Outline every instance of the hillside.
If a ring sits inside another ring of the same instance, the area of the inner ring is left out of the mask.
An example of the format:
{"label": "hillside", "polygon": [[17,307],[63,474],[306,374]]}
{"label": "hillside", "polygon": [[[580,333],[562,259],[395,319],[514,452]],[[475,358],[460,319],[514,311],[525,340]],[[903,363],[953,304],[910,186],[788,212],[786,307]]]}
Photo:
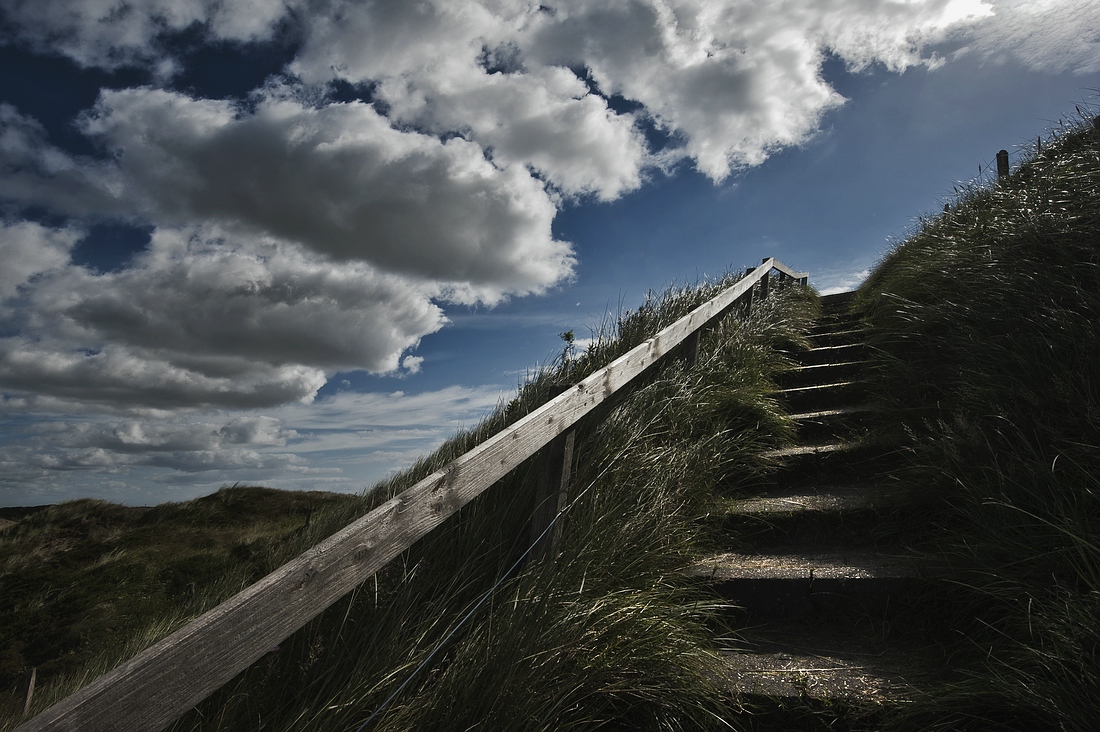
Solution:
{"label": "hillside", "polygon": [[[889,544],[919,568],[922,582],[877,628],[885,637],[907,629],[935,643],[940,661],[912,695],[863,703],[810,693],[811,677],[792,698],[736,694],[723,646],[754,631],[712,588],[684,571],[704,557],[756,540],[728,515],[771,481],[801,433],[776,395],[812,339],[820,305],[815,295],[788,289],[728,316],[703,338],[696,367],[670,358],[643,386],[584,424],[577,437],[574,490],[559,554],[553,561],[516,563],[528,545],[535,489],[545,465],[537,455],[176,723],[176,730],[639,729],[1092,729],[1100,690],[1100,334],[1100,145],[1091,123],[1067,125],[997,185],[973,185],[886,255],[842,318],[859,320],[872,354],[860,387],[872,404],[856,439],[890,446],[889,481],[912,500],[905,511],[889,513]],[[139,572],[157,582],[149,606],[125,612],[137,593],[112,587],[112,564],[143,553],[160,507],[124,517],[135,544],[125,544],[115,527],[127,510],[94,502],[69,503],[19,521],[0,534],[0,557],[16,568],[37,544],[56,547],[48,563],[63,573],[35,579],[47,587],[77,587],[77,572],[93,586],[122,590],[113,599],[129,622],[102,626],[134,643],[102,653],[91,668],[109,667],[203,607],[412,484],[631,348],[737,278],[664,292],[600,330],[587,352],[575,354],[568,340],[560,358],[485,421],[359,500],[226,490],[192,504],[219,516],[239,515],[216,507],[240,495],[272,509],[261,533],[247,515],[219,540],[178,531],[195,555],[177,575],[164,555]],[[35,704],[39,710],[79,684],[74,675],[47,684]],[[96,549],[80,549],[58,528],[83,526]],[[57,606],[57,637],[80,628]],[[9,675],[18,674],[31,656],[11,657]],[[309,500],[324,502],[306,523],[304,508]]]}
{"label": "hillside", "polygon": [[1100,406],[1100,127],[1086,120],[1064,125],[1008,177],[991,186],[972,186],[887,256],[860,290],[858,309],[869,326],[880,372],[872,383],[886,416],[879,428],[906,441],[911,455],[904,479],[934,501],[920,520],[927,526],[920,551],[926,563],[952,580],[922,599],[926,619],[950,652],[954,673],[939,680],[927,702],[909,711],[907,722],[921,729],[1093,729],[1100,704]]}
{"label": "hillside", "polygon": [[88,498],[35,509],[3,509],[11,524],[0,528],[0,678],[4,718],[11,718],[23,706],[19,688],[30,667],[35,667],[39,695],[60,679],[108,668],[245,585],[261,577],[302,546],[300,537],[314,512],[348,511],[363,503],[359,497],[335,494],[277,491],[260,487],[233,486],[185,503],[167,503],[152,507],[128,507]]}

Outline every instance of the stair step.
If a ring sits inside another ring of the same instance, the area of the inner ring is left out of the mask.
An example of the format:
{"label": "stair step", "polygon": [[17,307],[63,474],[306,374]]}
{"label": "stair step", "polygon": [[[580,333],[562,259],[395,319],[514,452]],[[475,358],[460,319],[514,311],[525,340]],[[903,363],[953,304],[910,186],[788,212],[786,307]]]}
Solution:
{"label": "stair step", "polygon": [[726,506],[727,514],[748,517],[764,517],[795,513],[840,513],[887,508],[902,502],[906,496],[905,492],[872,484],[850,484],[835,486],[825,486],[818,490],[807,490],[803,488],[790,488],[767,495],[730,501]]}
{"label": "stair step", "polygon": [[942,663],[939,650],[922,643],[907,642],[887,644],[876,638],[875,630],[857,626],[836,627],[804,622],[778,622],[745,631],[747,638],[721,653],[727,663],[734,691],[741,694],[793,700],[815,699],[823,701],[838,700],[867,705],[878,705],[911,702],[922,697],[921,680]]}
{"label": "stair step", "polygon": [[853,300],[855,295],[855,290],[821,296],[820,300],[824,312],[832,309],[845,310]]}
{"label": "stair step", "polygon": [[763,456],[770,460],[783,460],[789,458],[795,458],[825,456],[852,450],[857,444],[848,442],[836,441],[822,444],[799,445],[767,451]]}
{"label": "stair step", "polygon": [[779,374],[778,380],[783,387],[806,386],[840,380],[860,374],[871,362],[864,360],[855,360],[799,366]]}
{"label": "stair step", "polygon": [[751,554],[725,553],[699,561],[690,568],[689,575],[721,582],[740,580],[795,580],[815,583],[826,580],[847,581],[916,579],[919,575],[913,566],[901,558],[863,550],[807,554]]}
{"label": "stair step", "polygon": [[847,324],[842,324],[836,328],[830,328],[816,332],[811,331],[808,335],[815,346],[829,346],[855,344],[864,342],[866,338],[866,331],[863,327],[854,328]]}
{"label": "stair step", "polygon": [[870,414],[876,411],[873,405],[864,404],[853,406],[805,412],[790,415],[795,423],[800,442],[822,442],[826,440],[841,438],[852,433],[853,427]]}
{"label": "stair step", "polygon": [[818,412],[850,406],[853,400],[861,398],[866,384],[860,380],[851,379],[830,383],[780,389],[776,396],[793,412]]}
{"label": "stair step", "polygon": [[868,404],[862,404],[853,406],[844,407],[791,414],[790,418],[797,422],[820,420],[870,413],[877,411],[874,405]]}
{"label": "stair step", "polygon": [[861,343],[830,345],[816,347],[803,351],[796,352],[791,354],[801,365],[816,365],[861,360],[866,350],[865,344]]}
{"label": "stair step", "polygon": [[688,569],[687,574],[708,584],[720,595],[730,601],[736,611],[754,619],[805,618],[817,615],[831,616],[842,615],[863,616],[883,613],[909,590],[920,576],[915,568],[896,557],[891,557],[869,550],[852,550],[843,552],[808,554],[753,554],[725,553],[697,562]]}

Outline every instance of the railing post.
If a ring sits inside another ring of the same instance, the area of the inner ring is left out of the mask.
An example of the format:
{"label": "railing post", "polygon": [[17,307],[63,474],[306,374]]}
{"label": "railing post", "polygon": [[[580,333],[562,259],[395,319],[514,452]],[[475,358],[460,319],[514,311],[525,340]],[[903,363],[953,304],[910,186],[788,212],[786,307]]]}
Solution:
{"label": "railing post", "polygon": [[1009,175],[1009,155],[1007,151],[1002,149],[997,154],[997,176],[999,180]]}
{"label": "railing post", "polygon": [[689,370],[694,368],[697,362],[702,329],[701,328],[693,333],[685,340],[683,348],[686,365]]}
{"label": "railing post", "polygon": [[1097,142],[1100,143],[1100,115],[1096,115],[1092,121],[1093,127]]}
{"label": "railing post", "polygon": [[[769,293],[770,270],[760,279],[760,295],[761,301],[765,300]],[[767,262],[769,258],[766,258],[762,261]]]}
{"label": "railing post", "polygon": [[545,448],[546,456],[540,471],[537,485],[534,511],[531,526],[530,540],[533,547],[530,558],[530,562],[538,562],[555,557],[559,551],[563,525],[562,520],[555,520],[568,503],[569,488],[571,483],[575,430],[570,429],[550,442]]}
{"label": "railing post", "polygon": [[22,716],[26,717],[31,707],[36,683],[36,667],[31,667],[24,685],[24,700]]}
{"label": "railing post", "polygon": [[[747,289],[742,298],[744,311],[747,315],[751,310],[755,286]],[[748,277],[753,272],[753,268],[747,267],[745,271],[745,277]]]}

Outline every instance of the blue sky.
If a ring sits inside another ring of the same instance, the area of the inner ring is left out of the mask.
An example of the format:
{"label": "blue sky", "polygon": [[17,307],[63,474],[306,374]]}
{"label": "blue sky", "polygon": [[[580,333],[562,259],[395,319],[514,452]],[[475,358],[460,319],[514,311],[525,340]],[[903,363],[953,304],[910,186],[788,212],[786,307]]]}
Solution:
{"label": "blue sky", "polygon": [[556,334],[572,328],[581,338],[610,311],[638,306],[647,291],[756,264],[769,255],[805,271],[821,291],[851,289],[890,246],[1007,148],[1015,157],[1078,107],[1095,110],[1100,78],[1100,6],[1092,2],[945,0],[719,1],[514,2],[285,0],[113,0],[0,2],[0,505],[38,504],[89,496],[135,504],[187,499],[236,481],[294,489],[361,490],[481,417],[562,345]]}

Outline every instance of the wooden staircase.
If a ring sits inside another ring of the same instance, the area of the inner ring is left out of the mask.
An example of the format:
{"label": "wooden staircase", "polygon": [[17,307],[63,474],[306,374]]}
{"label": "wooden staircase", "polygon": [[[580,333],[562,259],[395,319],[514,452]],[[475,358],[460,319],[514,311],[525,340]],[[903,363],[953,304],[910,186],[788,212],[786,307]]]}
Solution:
{"label": "wooden staircase", "polygon": [[914,633],[899,631],[892,620],[920,577],[920,570],[905,557],[900,519],[911,497],[891,485],[890,474],[897,461],[897,449],[877,441],[865,422],[873,409],[865,402],[866,350],[862,326],[846,313],[852,293],[823,297],[823,316],[809,334],[814,348],[794,355],[801,367],[783,376],[779,395],[798,426],[798,444],[769,454],[778,467],[773,480],[756,495],[728,501],[723,519],[730,551],[697,563],[690,572],[710,583],[735,607],[730,626],[739,629],[725,644],[733,689],[739,696],[781,702],[878,706],[903,703],[920,696],[919,678],[932,666],[928,644]]}

